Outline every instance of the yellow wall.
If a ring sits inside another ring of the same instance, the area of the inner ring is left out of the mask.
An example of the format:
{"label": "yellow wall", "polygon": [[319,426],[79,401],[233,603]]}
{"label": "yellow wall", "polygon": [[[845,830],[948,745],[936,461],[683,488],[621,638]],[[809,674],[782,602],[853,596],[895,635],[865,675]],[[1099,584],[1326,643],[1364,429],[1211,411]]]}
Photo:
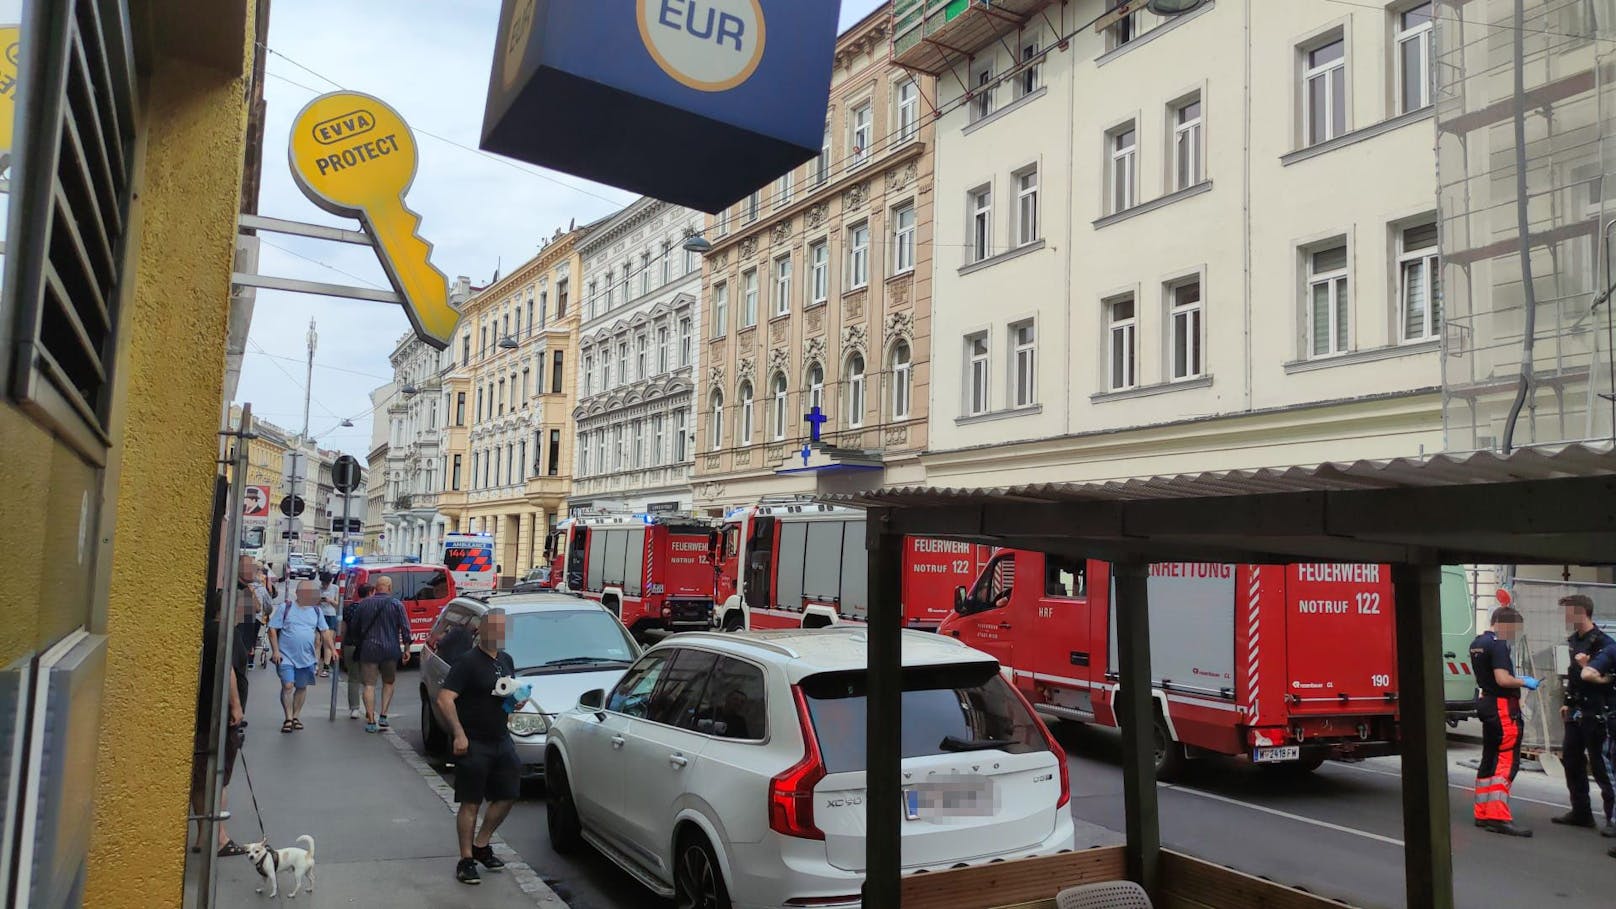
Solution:
{"label": "yellow wall", "polygon": [[[146,157],[139,187],[142,210],[126,351],[120,365],[124,395],[124,429],[113,445],[121,459],[105,630],[110,640],[98,759],[94,835],[84,905],[99,907],[179,906],[183,882],[188,792],[199,654],[194,642],[202,621],[230,288],[248,109],[244,65],[234,74],[158,55],[145,94]],[[166,4],[150,33],[185,27],[176,4]],[[243,60],[250,60],[251,12],[246,35],[237,35]]]}

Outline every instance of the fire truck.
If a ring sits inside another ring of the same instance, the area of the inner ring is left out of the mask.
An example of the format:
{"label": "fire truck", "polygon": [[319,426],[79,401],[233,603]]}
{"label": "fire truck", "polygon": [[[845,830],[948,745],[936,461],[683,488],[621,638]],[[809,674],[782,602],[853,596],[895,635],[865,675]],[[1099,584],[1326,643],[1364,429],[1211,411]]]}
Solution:
{"label": "fire truck", "polygon": [[714,577],[713,555],[717,542],[717,527],[711,521],[684,515],[660,514],[604,514],[576,516],[561,521],[547,538],[545,554],[558,590],[575,592],[609,607],[637,639],[643,640],[654,630],[673,631],[712,628]]}
{"label": "fire truck", "polygon": [[[1283,566],[1166,563],[1149,566],[1148,595],[1157,775],[1166,780],[1178,775],[1189,757],[1239,754],[1256,762],[1310,772],[1328,758],[1395,754],[1397,739],[1397,678],[1391,577],[1388,566],[1368,564],[1300,564]],[[1108,563],[1034,552],[1001,549],[971,586],[956,589],[956,607],[939,631],[996,656],[1020,690],[1044,717],[1115,727],[1118,672],[1113,586]]]}
{"label": "fire truck", "polygon": [[[845,622],[864,622],[868,614],[864,511],[800,500],[746,506],[731,511],[724,519],[715,598],[719,612],[716,624],[727,630],[819,627]],[[972,582],[992,551],[986,546],[914,536],[904,538],[902,589],[903,621],[906,627],[935,630],[951,610],[954,587]]]}

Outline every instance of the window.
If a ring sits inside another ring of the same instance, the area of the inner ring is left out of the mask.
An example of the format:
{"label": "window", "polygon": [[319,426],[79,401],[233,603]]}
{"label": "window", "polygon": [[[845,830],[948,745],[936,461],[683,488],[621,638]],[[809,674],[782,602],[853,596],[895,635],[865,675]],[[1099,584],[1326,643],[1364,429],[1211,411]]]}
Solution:
{"label": "window", "polygon": [[912,79],[907,79],[897,86],[895,93],[895,104],[898,127],[898,142],[906,142],[915,138],[919,129],[919,106],[920,94],[918,84]]}
{"label": "window", "polygon": [[860,223],[848,229],[848,275],[850,288],[866,287],[869,279],[869,229],[867,223]]}
{"label": "window", "polygon": [[639,293],[643,295],[649,292],[651,288],[651,261],[650,252],[641,253],[639,271]]}
{"label": "window", "polygon": [[811,267],[811,286],[812,304],[824,303],[828,298],[828,246],[826,241],[822,240],[811,244],[809,251],[809,255]]}
{"label": "window", "polygon": [[978,70],[972,79],[973,87],[971,94],[971,118],[973,122],[991,115],[994,111],[994,78],[991,63]]}
{"label": "window", "polygon": [[1017,246],[1026,246],[1039,240],[1038,205],[1038,170],[1034,168],[1016,175],[1017,200],[1016,205]]}
{"label": "window", "polygon": [[1338,37],[1333,41],[1305,52],[1304,85],[1304,120],[1306,132],[1306,145],[1311,146],[1338,136],[1346,131],[1346,113],[1344,39]]}
{"label": "window", "polygon": [[872,150],[873,132],[873,106],[867,101],[854,108],[851,112],[849,121],[850,139],[849,169],[859,166],[867,161]]}
{"label": "window", "polygon": [[687,445],[687,426],[686,410],[678,409],[673,412],[674,454],[674,461],[680,464],[688,459]]}
{"label": "window", "polygon": [[561,430],[552,428],[549,433],[549,443],[547,467],[546,472],[548,476],[559,476],[559,460],[561,445]]}
{"label": "window", "polygon": [[966,337],[967,377],[966,401],[968,415],[977,415],[986,413],[989,408],[989,352],[987,336],[985,332]]}
{"label": "window", "polygon": [[1349,307],[1347,265],[1347,250],[1344,242],[1312,252],[1309,256],[1309,352],[1314,357],[1332,356],[1348,350],[1348,313]]}
{"label": "window", "polygon": [[488,356],[488,326],[485,324],[480,327],[480,341],[479,350],[482,357]]}
{"label": "window", "polygon": [[1109,136],[1110,167],[1108,172],[1110,213],[1120,212],[1132,207],[1136,200],[1136,134],[1135,125],[1131,122],[1113,131]]}
{"label": "window", "polygon": [[973,191],[970,195],[971,220],[969,233],[970,241],[969,254],[971,263],[983,261],[992,255],[992,191],[990,186]]}
{"label": "window", "polygon": [[615,470],[622,470],[628,467],[628,428],[624,425],[620,424],[613,427],[614,449],[613,462]]}
{"label": "window", "polygon": [[[492,462],[491,475],[485,478],[485,487],[491,488],[500,485],[501,471],[501,452],[497,444],[492,451]],[[489,458],[485,453],[485,467],[489,465]]]}
{"label": "window", "polygon": [[789,255],[780,258],[775,261],[775,273],[774,316],[786,315],[790,309],[790,301],[792,277],[792,262]]}
{"label": "window", "polygon": [[907,204],[895,210],[892,217],[893,229],[893,261],[892,265],[894,274],[899,274],[912,270],[915,266],[916,211],[912,204]]}
{"label": "window", "polygon": [[754,398],[751,382],[743,381],[739,387],[738,394],[740,409],[740,418],[739,431],[736,440],[737,447],[751,444],[753,432]]}
{"label": "window", "polygon": [[563,317],[567,314],[568,298],[568,281],[562,280],[557,282],[557,293],[556,316],[558,319]]}
{"label": "window", "polygon": [[1040,50],[1036,41],[1023,46],[1021,54],[1021,64],[1023,68],[1016,81],[1017,97],[1025,97],[1035,92],[1041,85],[1041,67]]}
{"label": "window", "polygon": [[631,260],[625,258],[622,268],[621,277],[621,294],[622,302],[627,303],[630,298],[629,293],[631,273]]}
{"label": "window", "polygon": [[552,355],[552,392],[558,394],[562,392],[562,387],[564,371],[562,351],[555,351]]}
{"label": "window", "polygon": [[713,337],[722,337],[727,333],[728,325],[728,290],[727,283],[720,282],[714,286],[713,295],[713,322],[712,333]]}
{"label": "window", "polygon": [[758,298],[759,290],[758,283],[759,279],[757,269],[750,269],[742,273],[743,293],[743,307],[741,317],[741,327],[746,328],[756,325],[758,320]]}
{"label": "window", "polygon": [[679,366],[686,367],[691,366],[693,350],[693,333],[692,320],[688,317],[681,319],[679,325]]}
{"label": "window", "polygon": [[656,343],[657,347],[656,360],[656,371],[658,375],[669,371],[670,363],[669,329],[665,326],[659,326],[656,331]]}
{"label": "window", "polygon": [[724,409],[722,392],[715,389],[710,398],[710,417],[709,434],[710,446],[713,451],[721,450],[723,443],[724,417]]}
{"label": "window", "polygon": [[1178,106],[1173,115],[1173,138],[1174,190],[1184,190],[1201,182],[1203,178],[1202,115],[1201,100],[1197,97]]}
{"label": "window", "polygon": [[1127,14],[1107,29],[1107,40],[1108,50],[1123,46],[1137,38],[1143,31],[1142,15],[1136,11]]}
{"label": "window", "polygon": [[1203,374],[1204,327],[1203,306],[1200,280],[1199,278],[1169,286],[1170,358],[1170,378],[1174,381],[1198,377]]}
{"label": "window", "polygon": [[779,208],[791,202],[793,194],[793,178],[791,173],[787,172],[776,180],[774,195],[774,205]]}
{"label": "window", "polygon": [[598,311],[598,299],[597,283],[591,280],[587,285],[586,302],[590,318],[596,317]]}
{"label": "window", "polygon": [[629,364],[629,343],[625,340],[618,345],[618,380],[619,384],[626,384],[630,381]]}
{"label": "window", "polygon": [[1029,320],[1013,324],[1009,327],[1011,339],[1011,406],[1018,407],[1030,406],[1036,403],[1036,333],[1034,321]]}
{"label": "window", "polygon": [[727,235],[729,231],[730,211],[727,209],[717,216],[714,225],[715,234],[721,237]]}
{"label": "window", "polygon": [[578,476],[587,476],[590,472],[590,444],[591,434],[587,432],[577,434],[578,451],[575,469]]}
{"label": "window", "polygon": [[644,421],[636,419],[632,423],[631,467],[638,468],[644,466],[645,460],[644,446],[645,442]]}
{"label": "window", "polygon": [[821,150],[815,162],[814,172],[816,185],[823,185],[828,181],[831,165],[831,148],[830,127],[828,121],[823,134]]}
{"label": "window", "polygon": [[696,732],[729,739],[746,740],[763,740],[766,735],[766,713],[767,695],[763,672],[753,665],[727,657],[718,657],[710,679],[701,688],[701,698],[690,723],[684,725]]}
{"label": "window", "polygon": [[[544,289],[540,289],[538,297],[538,305],[537,309],[538,323],[538,328],[543,328],[548,321],[548,291]],[[533,328],[532,319],[530,316],[530,335]]]}
{"label": "window", "polygon": [[892,418],[896,420],[906,419],[910,416],[912,383],[912,357],[910,345],[905,341],[899,341],[893,347],[890,363],[892,380],[891,407]]}
{"label": "window", "polygon": [[456,392],[455,423],[456,426],[465,426],[466,414],[466,392]]}
{"label": "window", "polygon": [[607,458],[608,433],[604,428],[594,433],[595,441],[595,470],[600,473],[608,472],[609,468]]}
{"label": "window", "polygon": [[602,392],[608,391],[614,387],[613,382],[613,376],[609,350],[602,351],[601,360],[601,373],[602,377],[601,388]]}
{"label": "window", "polygon": [[652,418],[651,449],[651,466],[659,466],[663,463],[664,453],[664,432],[665,420],[663,416],[657,415]]}
{"label": "window", "polygon": [[[515,331],[518,336],[522,334],[522,310],[519,305],[515,311]],[[532,302],[530,298],[527,309],[530,328],[532,320]]]}
{"label": "window", "polygon": [[518,443],[518,449],[516,461],[517,477],[517,481],[525,481],[527,477],[527,441],[524,439]]}
{"label": "window", "polygon": [[687,249],[683,249],[683,274],[689,274],[696,270],[696,254],[693,250]]}
{"label": "window", "polygon": [[863,425],[865,413],[865,362],[861,354],[855,353],[848,359],[845,373],[847,384],[847,425],[852,428],[857,428]]}
{"label": "window", "polygon": [[1109,387],[1112,391],[1133,388],[1136,384],[1137,339],[1136,334],[1137,325],[1134,299],[1130,296],[1111,301],[1105,305],[1109,327],[1108,369]]}
{"label": "window", "polygon": [[484,398],[484,389],[480,386],[477,390],[476,407],[476,422],[481,423],[484,418],[484,411],[485,407]]}
{"label": "window", "polygon": [[1399,240],[1399,267],[1400,279],[1399,302],[1399,320],[1402,342],[1410,342],[1428,340],[1436,337],[1441,322],[1440,275],[1437,253],[1437,228],[1434,222],[1401,230]]}
{"label": "window", "polygon": [[649,341],[646,335],[641,334],[636,337],[636,378],[642,380],[649,376]]}
{"label": "window", "polygon": [[808,401],[810,410],[817,408],[823,411],[824,397],[824,370],[820,364],[814,363],[809,369],[807,374],[808,390],[809,388]]}
{"label": "window", "polygon": [[462,352],[461,361],[462,365],[468,365],[470,361],[471,337],[468,331],[462,338]]}
{"label": "window", "polygon": [[671,245],[669,241],[662,241],[660,248],[659,263],[660,261],[660,285],[665,285],[671,281],[672,258],[671,255]]}
{"label": "window", "polygon": [[754,190],[747,198],[745,204],[745,223],[749,223],[757,220],[760,215],[761,203],[761,191]]}
{"label": "window", "polygon": [[462,454],[453,454],[452,463],[451,489],[458,491],[461,487],[462,459]]}
{"label": "window", "polygon": [[605,301],[604,310],[609,311],[613,304],[613,296],[615,292],[616,284],[616,275],[614,271],[608,271],[605,280]]}
{"label": "window", "polygon": [[534,368],[535,380],[533,387],[533,392],[535,396],[545,394],[545,361],[546,353],[542,351],[536,355]]}
{"label": "window", "polygon": [[481,488],[480,480],[481,454],[480,452],[475,451],[471,453],[473,457],[472,466],[471,482],[474,489]]}
{"label": "window", "polygon": [[772,389],[771,438],[775,441],[783,440],[786,436],[787,424],[787,383],[785,375],[776,373],[772,383]]}
{"label": "window", "polygon": [[1432,102],[1433,68],[1433,43],[1432,2],[1423,2],[1398,14],[1397,49],[1397,62],[1400,93],[1400,112],[1406,113],[1426,107]]}
{"label": "window", "polygon": [[521,375],[521,383],[520,388],[521,400],[520,407],[525,409],[528,405],[530,382],[530,369],[524,368]]}

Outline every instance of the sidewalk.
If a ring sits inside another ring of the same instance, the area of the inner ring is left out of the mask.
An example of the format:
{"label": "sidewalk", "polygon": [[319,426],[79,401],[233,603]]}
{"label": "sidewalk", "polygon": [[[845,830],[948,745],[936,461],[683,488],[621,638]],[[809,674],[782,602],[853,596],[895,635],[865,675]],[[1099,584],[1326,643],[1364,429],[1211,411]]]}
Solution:
{"label": "sidewalk", "polygon": [[[565,905],[498,836],[493,846],[509,866],[500,873],[483,872],[480,886],[461,885],[453,876],[457,859],[453,808],[446,800],[449,788],[398,735],[364,733],[362,720],[348,719],[345,691],[340,691],[337,720],[329,720],[329,679],[309,690],[302,731],[282,735],[278,682],[271,669],[251,670],[247,738],[229,790],[229,834],[242,845],[261,837],[247,783],[249,774],[272,846],[292,846],[299,835],[308,834],[316,840],[316,890],[299,894],[294,904],[315,907],[386,906],[390,909],[461,907],[529,907],[567,909]],[[218,859],[218,906],[228,909],[269,905],[267,897],[254,891],[262,883],[246,857]],[[414,667],[399,672],[399,687],[417,684]],[[280,899],[289,895],[294,878],[289,872],[280,876]]]}

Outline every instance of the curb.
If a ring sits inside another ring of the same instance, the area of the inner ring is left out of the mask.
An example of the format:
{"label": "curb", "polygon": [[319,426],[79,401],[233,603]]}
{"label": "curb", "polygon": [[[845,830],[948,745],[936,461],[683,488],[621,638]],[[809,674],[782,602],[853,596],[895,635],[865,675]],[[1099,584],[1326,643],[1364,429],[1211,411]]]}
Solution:
{"label": "curb", "polygon": [[[523,892],[532,897],[537,909],[569,909],[568,904],[548,886],[536,871],[496,833],[490,840],[490,844],[498,856],[507,863],[503,873],[511,875]],[[390,729],[379,730],[399,753],[402,759],[423,778],[428,785],[453,812],[457,809],[452,787],[400,736]]]}

